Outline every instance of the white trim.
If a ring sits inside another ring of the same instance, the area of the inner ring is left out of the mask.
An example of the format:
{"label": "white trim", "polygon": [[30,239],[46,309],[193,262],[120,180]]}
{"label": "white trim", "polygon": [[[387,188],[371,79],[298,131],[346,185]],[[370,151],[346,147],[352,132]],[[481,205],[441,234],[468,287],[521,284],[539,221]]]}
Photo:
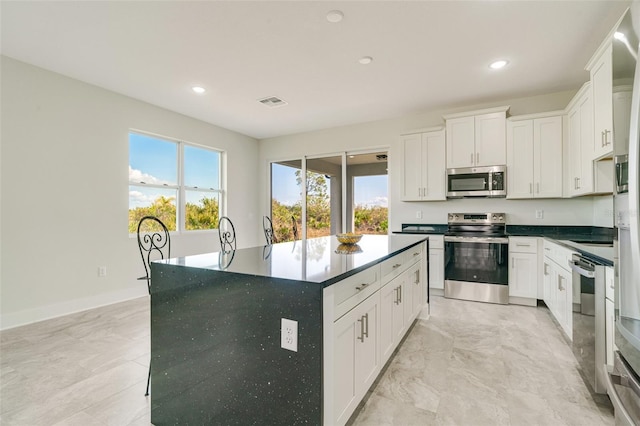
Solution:
{"label": "white trim", "polygon": [[458,113],[448,114],[441,116],[446,120],[457,118],[472,116],[485,114],[502,112],[506,113],[509,110],[510,106],[501,106],[499,107],[490,108],[479,110],[469,111]]}
{"label": "white trim", "polygon": [[508,121],[517,121],[535,119],[559,116],[566,114],[566,110],[554,110],[556,111],[551,111],[538,113],[534,113],[530,114],[514,116],[507,118]]}
{"label": "white trim", "polygon": [[433,132],[444,130],[446,128],[443,126],[436,126],[432,127],[424,128],[412,130],[401,133],[400,136],[406,136],[416,134],[428,133]]}
{"label": "white trim", "polygon": [[148,296],[148,291],[145,285],[135,285],[130,288],[120,291],[71,300],[44,306],[38,308],[28,309],[12,313],[0,315],[0,330],[5,330],[21,326],[55,318],[96,308],[142,297]]}

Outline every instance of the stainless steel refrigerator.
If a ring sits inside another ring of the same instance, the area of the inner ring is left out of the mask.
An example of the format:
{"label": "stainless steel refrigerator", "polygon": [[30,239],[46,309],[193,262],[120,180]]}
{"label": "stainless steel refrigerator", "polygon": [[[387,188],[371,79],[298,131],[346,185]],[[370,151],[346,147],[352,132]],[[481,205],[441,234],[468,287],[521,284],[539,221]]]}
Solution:
{"label": "stainless steel refrigerator", "polygon": [[[614,118],[614,141],[616,180],[614,199],[618,237],[618,258],[616,264],[617,273],[615,303],[615,344],[618,349],[615,353],[613,370],[609,371],[607,383],[608,393],[614,406],[617,425],[640,425],[640,230],[639,204],[640,150],[640,68],[637,64],[639,46],[638,39],[640,32],[640,3],[636,1],[624,17],[613,38]],[[630,108],[620,107],[616,108],[616,93],[624,92],[625,87],[632,88]]]}

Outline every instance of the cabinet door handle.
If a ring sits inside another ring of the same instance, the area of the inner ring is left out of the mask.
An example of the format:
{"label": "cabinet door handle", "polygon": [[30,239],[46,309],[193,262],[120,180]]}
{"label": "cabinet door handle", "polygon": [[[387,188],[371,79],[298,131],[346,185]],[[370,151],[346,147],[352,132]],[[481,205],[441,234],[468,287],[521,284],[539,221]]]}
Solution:
{"label": "cabinet door handle", "polygon": [[369,285],[367,284],[369,283],[363,283],[359,286],[357,286],[354,288],[358,291],[362,290]]}
{"label": "cabinet door handle", "polygon": [[395,295],[395,299],[394,304],[398,305],[400,303],[399,300],[399,287],[397,287],[394,289]]}
{"label": "cabinet door handle", "polygon": [[606,145],[610,145],[612,142],[612,138],[608,136],[612,134],[611,130],[606,130],[605,139]]}
{"label": "cabinet door handle", "polygon": [[368,313],[365,313],[364,318],[366,324],[365,326],[364,337],[369,337],[368,331],[369,331]]}
{"label": "cabinet door handle", "polygon": [[397,287],[399,288],[399,303],[402,303],[402,286]]}
{"label": "cabinet door handle", "polygon": [[564,291],[565,289],[562,285],[562,281],[563,277],[561,276],[559,276],[558,279],[558,288],[560,291]]}
{"label": "cabinet door handle", "polygon": [[605,131],[602,131],[601,134],[601,147],[604,147],[605,145]]}
{"label": "cabinet door handle", "polygon": [[581,179],[579,176],[577,179],[576,177],[577,183],[577,189],[580,189],[581,188],[581,184],[580,183]]}
{"label": "cabinet door handle", "polygon": [[362,317],[356,321],[360,322],[360,329],[361,335],[356,338],[362,342],[364,342],[365,333],[365,329],[364,316],[360,316]]}
{"label": "cabinet door handle", "polygon": [[545,263],[544,262],[543,269],[543,274],[545,275],[549,275],[548,269],[549,265]]}
{"label": "cabinet door handle", "polygon": [[473,166],[474,155],[475,154],[471,153],[471,159],[470,157],[471,161],[470,161]]}
{"label": "cabinet door handle", "polygon": [[418,268],[415,272],[416,275],[415,279],[415,283],[416,285],[420,283],[420,271]]}

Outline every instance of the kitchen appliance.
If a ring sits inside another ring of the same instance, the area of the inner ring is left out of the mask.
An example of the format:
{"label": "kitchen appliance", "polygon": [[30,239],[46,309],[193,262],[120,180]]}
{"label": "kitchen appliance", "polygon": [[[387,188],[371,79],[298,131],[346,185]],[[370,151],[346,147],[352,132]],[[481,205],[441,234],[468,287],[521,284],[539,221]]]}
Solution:
{"label": "kitchen appliance", "polygon": [[[615,267],[618,272],[616,279],[615,294],[615,345],[619,351],[615,352],[613,369],[605,377],[607,381],[607,390],[615,410],[616,424],[623,425],[640,424],[640,349],[640,217],[638,216],[640,196],[639,190],[640,154],[640,68],[637,64],[638,46],[638,34],[640,34],[640,3],[635,1],[622,19],[613,39],[613,76],[627,85],[632,83],[632,91],[630,113],[628,143],[628,153],[623,152],[626,148],[626,135],[614,134],[614,149],[617,154],[628,154],[627,163],[627,192],[619,191],[614,196],[614,207],[616,211],[616,222],[618,234],[618,260]],[[619,66],[625,62],[633,65],[629,67]],[[614,122],[624,119],[619,118],[614,116]]]}
{"label": "kitchen appliance", "polygon": [[569,265],[573,272],[572,283],[577,297],[574,297],[572,325],[572,349],[581,369],[583,377],[594,393],[606,393],[605,368],[606,358],[605,351],[606,347],[605,340],[605,275],[604,266],[586,257],[574,253]]}
{"label": "kitchen appliance", "polygon": [[444,236],[445,254],[445,268],[444,297],[451,298],[494,303],[507,304],[509,299],[508,288],[508,239],[506,235],[506,221],[504,213],[449,213],[448,218],[448,229]]}
{"label": "kitchen appliance", "polygon": [[628,192],[628,155],[619,155],[614,157],[615,173],[616,193],[623,193]]}
{"label": "kitchen appliance", "polygon": [[485,167],[453,168],[447,169],[447,198],[476,197],[506,197],[506,166],[489,166]]}

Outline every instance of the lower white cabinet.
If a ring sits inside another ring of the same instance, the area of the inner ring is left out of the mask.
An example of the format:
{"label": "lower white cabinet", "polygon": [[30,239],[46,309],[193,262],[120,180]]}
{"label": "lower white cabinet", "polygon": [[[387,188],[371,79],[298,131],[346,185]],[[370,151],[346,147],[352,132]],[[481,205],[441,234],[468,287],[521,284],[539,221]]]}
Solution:
{"label": "lower white cabinet", "polygon": [[381,367],[380,355],[378,343],[378,329],[380,310],[379,295],[377,293],[367,299],[334,323],[334,369],[333,373],[334,387],[334,401],[335,419],[337,424],[345,424],[380,371]]}
{"label": "lower white cabinet", "polygon": [[348,420],[375,380],[382,368],[404,336],[426,301],[426,283],[424,279],[426,248],[423,243],[324,289],[323,300],[324,310],[326,317],[323,321],[324,327],[324,425],[344,425]]}
{"label": "lower white cabinet", "polygon": [[[538,295],[538,279],[539,275],[538,254],[538,239],[531,237],[509,237],[509,296],[512,297],[531,299],[531,304],[535,305]],[[517,301],[511,301],[513,304]]]}
{"label": "lower white cabinet", "polygon": [[572,325],[573,321],[572,316],[573,306],[572,273],[568,266],[572,256],[573,252],[563,247],[545,240],[544,243],[544,257],[542,269],[543,279],[543,299],[552,314],[570,340],[572,340]]}
{"label": "lower white cabinet", "polygon": [[605,331],[606,353],[606,365],[613,367],[613,363],[614,351],[616,350],[614,336],[615,336],[614,287],[614,269],[611,267],[605,267]]}
{"label": "lower white cabinet", "polygon": [[431,289],[444,290],[444,235],[429,235],[429,288]]}
{"label": "lower white cabinet", "polygon": [[406,293],[406,274],[402,274],[389,282],[383,286],[380,292],[381,304],[381,316],[380,339],[382,358],[384,363],[390,357],[398,343],[406,331],[404,308],[402,297],[403,286]]}

